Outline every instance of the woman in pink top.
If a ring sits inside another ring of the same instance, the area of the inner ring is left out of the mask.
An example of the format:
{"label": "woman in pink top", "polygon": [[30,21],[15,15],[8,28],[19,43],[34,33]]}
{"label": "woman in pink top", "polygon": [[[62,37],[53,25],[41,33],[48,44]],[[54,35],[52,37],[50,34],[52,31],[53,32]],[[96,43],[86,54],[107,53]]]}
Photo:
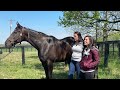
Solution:
{"label": "woman in pink top", "polygon": [[96,68],[98,68],[98,66],[100,59],[99,52],[97,48],[95,46],[94,39],[90,36],[85,36],[84,39],[84,46],[82,60],[80,62],[80,69],[81,67],[80,72],[80,78],[83,79],[94,79],[95,77]]}

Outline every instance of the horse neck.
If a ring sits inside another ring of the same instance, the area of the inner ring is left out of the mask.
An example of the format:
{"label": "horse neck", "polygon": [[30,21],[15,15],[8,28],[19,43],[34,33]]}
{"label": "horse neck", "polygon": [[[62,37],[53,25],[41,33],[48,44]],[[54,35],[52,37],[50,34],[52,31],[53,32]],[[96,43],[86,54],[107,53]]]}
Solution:
{"label": "horse neck", "polygon": [[38,50],[40,47],[40,45],[42,41],[40,38],[41,36],[42,38],[42,34],[40,34],[36,31],[28,30],[26,28],[25,32],[24,36],[25,35],[24,41],[27,41],[29,43]]}

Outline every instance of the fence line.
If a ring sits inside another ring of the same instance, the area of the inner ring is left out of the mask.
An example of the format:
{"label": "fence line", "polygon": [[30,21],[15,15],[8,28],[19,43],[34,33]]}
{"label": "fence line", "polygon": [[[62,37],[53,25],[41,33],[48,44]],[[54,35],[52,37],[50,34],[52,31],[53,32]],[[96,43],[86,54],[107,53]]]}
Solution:
{"label": "fence line", "polygon": [[[30,51],[37,50],[32,46],[17,46],[14,48],[9,49],[5,47],[0,47],[0,54],[2,54],[4,52],[9,52],[14,49],[14,53],[16,50],[18,52],[19,50],[22,54],[22,65],[26,64],[25,63],[25,51],[29,51],[30,48]],[[33,50],[33,48],[34,48],[34,49]]]}
{"label": "fence line", "polygon": [[[112,51],[113,53],[112,54],[114,57],[115,53],[115,48],[116,50],[115,45],[116,45],[118,49],[118,57],[120,61],[120,40],[115,40],[117,41],[110,41],[102,42],[98,42],[96,43],[100,52],[101,52],[101,55],[104,55],[104,67],[107,67],[108,65],[108,61],[110,54],[111,50],[110,46],[112,43]],[[33,46],[17,46],[13,49],[16,49],[16,51],[19,51],[19,48],[21,48],[22,56],[22,65],[25,64],[25,51],[29,51],[30,48],[30,51],[33,51],[33,48],[36,50]],[[4,47],[0,47],[0,54],[2,54],[3,50],[7,52],[8,51],[9,51],[11,50]],[[100,48],[101,46],[101,50]]]}
{"label": "fence line", "polygon": [[[107,67],[108,65],[108,58],[110,55],[110,44],[112,44],[113,48],[112,46],[113,52],[112,54],[115,55],[114,53],[115,51],[115,43],[117,45],[118,51],[118,57],[120,61],[120,40],[115,40],[117,41],[109,41],[103,42],[99,42],[95,43],[99,46],[97,47],[100,48],[100,45],[102,50],[101,49],[102,53],[103,55],[104,53],[104,67]],[[104,50],[103,48],[104,45]]]}

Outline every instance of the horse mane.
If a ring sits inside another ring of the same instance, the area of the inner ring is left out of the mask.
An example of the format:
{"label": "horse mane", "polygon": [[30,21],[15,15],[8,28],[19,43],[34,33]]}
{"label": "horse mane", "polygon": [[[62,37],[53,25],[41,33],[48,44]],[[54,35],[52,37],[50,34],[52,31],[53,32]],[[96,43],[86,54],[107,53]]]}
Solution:
{"label": "horse mane", "polygon": [[23,27],[29,31],[31,31],[36,34],[42,35],[42,36],[54,38],[52,39],[56,41],[57,40],[60,40],[55,37],[51,35],[48,35],[42,32],[38,31],[37,31],[29,28]]}
{"label": "horse mane", "polygon": [[33,32],[33,33],[45,35],[43,36],[49,36],[47,34],[40,32],[29,28],[23,27],[26,29]]}

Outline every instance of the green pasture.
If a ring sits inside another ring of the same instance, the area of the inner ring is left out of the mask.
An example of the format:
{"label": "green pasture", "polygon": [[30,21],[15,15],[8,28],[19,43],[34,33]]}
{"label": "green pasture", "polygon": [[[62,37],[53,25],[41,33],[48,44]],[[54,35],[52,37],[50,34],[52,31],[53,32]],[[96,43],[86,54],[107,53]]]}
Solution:
{"label": "green pasture", "polygon": [[[44,69],[43,68],[39,59],[38,60],[37,51],[36,49],[32,49],[32,51],[29,47],[28,51],[26,48],[25,51],[25,65],[22,65],[22,55],[21,50],[20,48],[17,52],[17,50],[15,50],[10,54],[6,57],[0,61],[0,79],[44,79],[45,77]],[[114,58],[112,53],[110,53],[110,57],[108,63],[108,67],[105,68],[103,64],[104,63],[104,59],[102,55],[101,57],[99,67],[98,73],[99,77],[99,79],[119,79],[120,77],[120,59],[118,57],[118,52],[114,52]],[[68,65],[66,68],[64,62],[56,62],[58,63],[54,63],[53,75],[53,79],[67,79],[68,71]],[[9,52],[4,50],[3,50],[3,54],[0,54],[0,58],[1,58],[7,54]]]}

